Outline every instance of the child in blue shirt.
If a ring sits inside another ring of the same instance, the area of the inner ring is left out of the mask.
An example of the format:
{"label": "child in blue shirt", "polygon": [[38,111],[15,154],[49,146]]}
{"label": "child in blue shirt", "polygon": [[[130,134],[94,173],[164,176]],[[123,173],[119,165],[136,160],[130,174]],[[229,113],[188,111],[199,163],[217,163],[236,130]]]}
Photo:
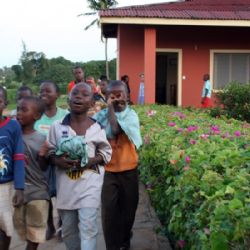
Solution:
{"label": "child in blue shirt", "polygon": [[[21,129],[17,121],[7,118],[3,116],[3,111],[7,104],[7,93],[5,89],[0,86],[0,249],[5,250],[9,249],[10,242],[13,231],[13,224],[12,220],[13,212],[13,206],[18,207],[23,204],[23,194],[25,173],[24,168],[24,162],[23,145],[22,138]],[[13,197],[13,185],[14,184],[15,193]]]}

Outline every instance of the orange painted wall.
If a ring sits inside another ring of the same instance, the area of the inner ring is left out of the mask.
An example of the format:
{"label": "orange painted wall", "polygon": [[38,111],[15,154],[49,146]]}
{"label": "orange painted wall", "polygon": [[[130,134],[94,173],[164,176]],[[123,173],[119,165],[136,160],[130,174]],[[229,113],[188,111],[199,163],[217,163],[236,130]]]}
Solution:
{"label": "orange painted wall", "polygon": [[[182,81],[182,106],[200,106],[201,92],[203,83],[202,78],[204,74],[210,72],[210,49],[246,49],[250,50],[250,32],[249,28],[212,27],[166,26],[158,26],[156,33],[156,48],[169,48],[182,49],[182,74],[186,79]],[[118,42],[119,42],[120,50],[119,70],[120,74],[129,74],[131,81],[130,81],[132,96],[132,100],[135,102],[137,98],[139,83],[139,79],[138,74],[144,71],[144,26],[128,25],[121,25],[119,29]],[[153,88],[156,82],[151,82]]]}
{"label": "orange painted wall", "polygon": [[156,78],[156,58],[155,54],[156,44],[156,32],[155,28],[147,28],[147,26],[144,30],[144,40],[145,38],[144,45],[144,63],[145,81],[145,85],[144,83],[145,89],[145,103],[147,104],[151,104],[155,102],[155,92],[156,92],[154,83]]}
{"label": "orange painted wall", "polygon": [[130,78],[130,83],[129,81],[131,92],[131,99],[136,104],[138,95],[140,78],[139,75],[140,73],[144,72],[144,30],[142,26],[130,25],[123,25],[118,27],[118,46],[119,50],[118,59],[119,61],[118,63],[119,67],[118,74],[119,79],[122,75],[127,74]]}

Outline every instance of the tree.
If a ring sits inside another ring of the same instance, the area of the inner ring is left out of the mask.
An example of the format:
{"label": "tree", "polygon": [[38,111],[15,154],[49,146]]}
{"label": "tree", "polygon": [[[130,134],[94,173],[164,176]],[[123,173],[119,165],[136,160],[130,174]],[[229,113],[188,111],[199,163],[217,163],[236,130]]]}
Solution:
{"label": "tree", "polygon": [[[106,10],[110,8],[115,6],[117,3],[117,1],[115,0],[87,0],[89,8],[95,12],[81,14],[84,15],[95,15],[101,10]],[[106,38],[104,38],[105,48],[105,56],[106,70],[106,74],[109,79],[109,73],[108,54],[107,49],[108,39]],[[85,27],[85,30],[89,29],[91,27],[95,24],[97,24],[99,27],[100,21],[99,23],[99,19],[97,16],[91,23]]]}
{"label": "tree", "polygon": [[19,60],[19,64],[18,65],[14,65],[12,66],[12,70],[14,71],[16,76],[16,80],[25,84],[30,84],[34,82],[39,76],[41,74],[48,68],[48,61],[46,58],[45,54],[42,52],[28,51],[24,42],[23,43],[23,49],[22,54]]}

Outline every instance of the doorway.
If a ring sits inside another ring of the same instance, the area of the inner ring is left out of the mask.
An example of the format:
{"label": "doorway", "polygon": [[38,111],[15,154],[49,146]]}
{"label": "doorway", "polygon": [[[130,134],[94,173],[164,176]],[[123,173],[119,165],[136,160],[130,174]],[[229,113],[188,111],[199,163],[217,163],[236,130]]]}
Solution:
{"label": "doorway", "polygon": [[177,98],[178,89],[177,91],[178,81],[178,53],[176,52],[157,52],[156,55],[156,99],[155,97],[156,103],[163,104],[173,105],[176,106],[178,97]]}

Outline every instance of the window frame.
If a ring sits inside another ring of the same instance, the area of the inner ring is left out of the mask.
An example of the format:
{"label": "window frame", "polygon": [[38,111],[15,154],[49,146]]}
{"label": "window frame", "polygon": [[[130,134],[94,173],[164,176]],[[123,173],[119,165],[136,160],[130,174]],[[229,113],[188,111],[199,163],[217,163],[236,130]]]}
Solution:
{"label": "window frame", "polygon": [[216,53],[227,54],[250,54],[250,50],[245,49],[239,50],[241,49],[211,49],[210,52],[210,80],[212,88],[212,92],[216,92],[215,93],[220,91],[222,90],[216,89],[214,87],[214,56]]}

